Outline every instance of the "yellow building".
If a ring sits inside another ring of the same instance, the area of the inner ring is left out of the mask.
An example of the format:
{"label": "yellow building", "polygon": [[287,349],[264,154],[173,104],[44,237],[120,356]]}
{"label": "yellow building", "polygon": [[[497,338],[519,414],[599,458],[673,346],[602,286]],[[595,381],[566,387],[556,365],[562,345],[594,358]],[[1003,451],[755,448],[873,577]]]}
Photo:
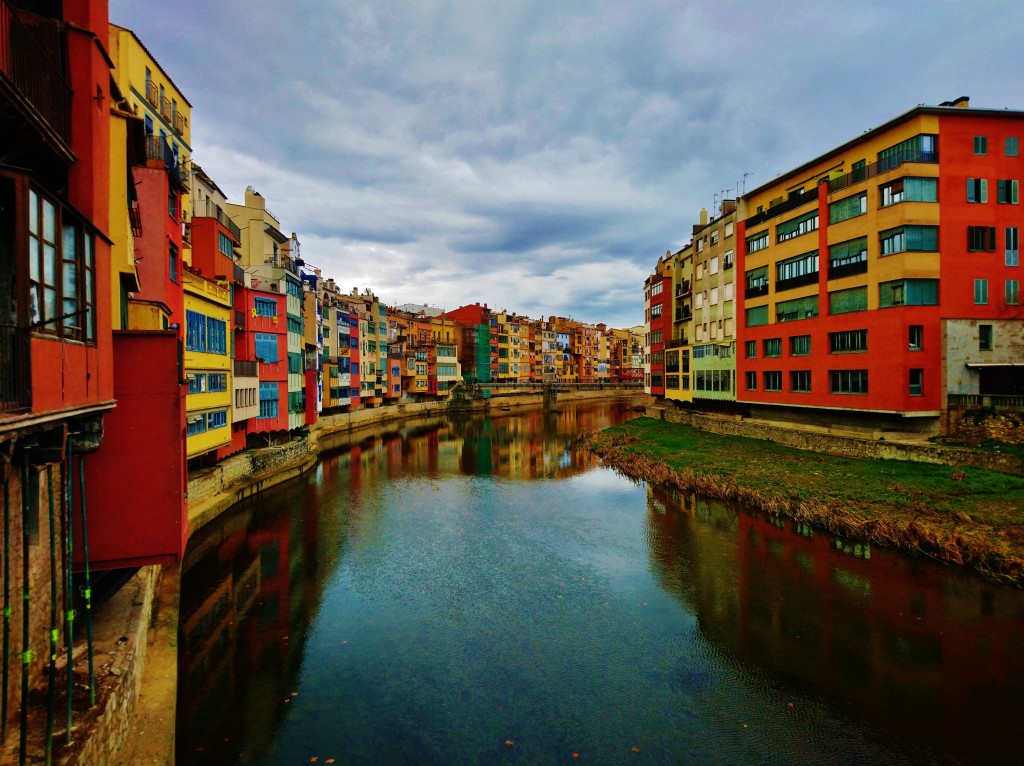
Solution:
{"label": "yellow building", "polygon": [[693,292],[694,264],[694,245],[692,241],[682,249],[672,255],[671,260],[674,306],[673,321],[670,338],[665,344],[665,399],[680,402],[692,402],[691,369],[692,339],[694,335]]}
{"label": "yellow building", "polygon": [[188,387],[186,402],[186,451],[189,460],[231,444],[232,368],[230,332],[232,307],[230,289],[186,270],[182,276],[183,280],[185,307],[185,339],[184,366]]}
{"label": "yellow building", "polygon": [[[164,159],[173,178],[184,187],[181,205],[183,223],[187,223],[187,218],[191,210],[189,164],[192,152],[191,143],[191,105],[170,77],[131,30],[112,24],[109,28],[109,53],[114,65],[114,79],[124,100],[123,106],[141,120],[146,142],[144,150],[151,158]],[[190,263],[187,233],[182,254],[182,263]],[[112,184],[116,184],[118,176],[112,173]]]}

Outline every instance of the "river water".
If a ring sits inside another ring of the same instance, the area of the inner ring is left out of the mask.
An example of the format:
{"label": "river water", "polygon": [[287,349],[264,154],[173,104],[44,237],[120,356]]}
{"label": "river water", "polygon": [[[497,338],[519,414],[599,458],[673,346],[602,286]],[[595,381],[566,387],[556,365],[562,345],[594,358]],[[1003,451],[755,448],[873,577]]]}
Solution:
{"label": "river water", "polygon": [[456,422],[421,423],[374,434],[324,455],[315,471],[235,508],[191,540],[182,571],[177,760],[179,764],[981,764],[1024,762],[1024,593],[946,568],[751,516],[738,508],[632,483],[570,445],[576,432],[606,427],[636,414],[621,404],[567,405],[561,413],[503,413]]}

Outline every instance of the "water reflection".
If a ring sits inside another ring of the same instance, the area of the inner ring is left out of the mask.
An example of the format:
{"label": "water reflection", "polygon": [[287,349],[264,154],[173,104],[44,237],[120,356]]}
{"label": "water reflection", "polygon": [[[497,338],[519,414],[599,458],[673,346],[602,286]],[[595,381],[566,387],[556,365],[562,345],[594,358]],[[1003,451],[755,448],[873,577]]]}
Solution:
{"label": "water reflection", "polygon": [[686,496],[660,488],[648,488],[648,519],[652,567],[664,588],[697,615],[701,631],[737,662],[747,663],[795,688],[804,689],[872,724],[898,732],[913,745],[949,752],[978,763],[1014,762],[1020,753],[1017,734],[1024,701],[1024,599],[1020,592],[920,560],[880,553],[869,546],[846,542],[793,522],[752,516],[729,504]]}
{"label": "water reflection", "polygon": [[336,762],[340,763],[550,763],[580,759],[598,763],[1014,763],[1016,723],[1024,706],[1024,594],[934,566],[828,538],[806,528],[754,518],[726,505],[632,485],[570,446],[577,431],[602,428],[633,415],[626,407],[600,406],[453,421],[423,421],[361,434],[324,457],[311,473],[235,509],[191,541],[183,569],[180,629],[178,762],[191,764]]}

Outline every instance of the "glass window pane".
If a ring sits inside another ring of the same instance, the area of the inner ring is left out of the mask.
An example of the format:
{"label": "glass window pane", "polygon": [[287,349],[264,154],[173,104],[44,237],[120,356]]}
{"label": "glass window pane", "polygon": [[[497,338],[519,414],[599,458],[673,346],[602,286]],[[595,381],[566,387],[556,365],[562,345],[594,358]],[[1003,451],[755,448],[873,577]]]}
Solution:
{"label": "glass window pane", "polygon": [[56,284],[56,249],[53,245],[44,244],[43,249],[43,280],[46,284],[51,286]]}
{"label": "glass window pane", "polygon": [[55,242],[55,230],[56,217],[54,204],[44,198],[43,203],[43,231],[44,239],[49,242]]}

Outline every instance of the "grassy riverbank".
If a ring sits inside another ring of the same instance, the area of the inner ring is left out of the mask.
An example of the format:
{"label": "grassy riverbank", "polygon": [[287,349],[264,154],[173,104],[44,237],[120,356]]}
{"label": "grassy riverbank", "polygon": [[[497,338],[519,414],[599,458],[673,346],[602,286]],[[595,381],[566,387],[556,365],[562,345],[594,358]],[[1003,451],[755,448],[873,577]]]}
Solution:
{"label": "grassy riverbank", "polygon": [[944,562],[963,565],[993,577],[1024,583],[1024,478],[980,468],[963,468],[914,462],[844,458],[799,450],[760,440],[715,434],[691,427],[648,418],[640,418],[586,437],[586,445],[603,458],[604,462],[630,476],[717,498],[737,500],[751,509],[790,517],[844,537],[926,555]]}

